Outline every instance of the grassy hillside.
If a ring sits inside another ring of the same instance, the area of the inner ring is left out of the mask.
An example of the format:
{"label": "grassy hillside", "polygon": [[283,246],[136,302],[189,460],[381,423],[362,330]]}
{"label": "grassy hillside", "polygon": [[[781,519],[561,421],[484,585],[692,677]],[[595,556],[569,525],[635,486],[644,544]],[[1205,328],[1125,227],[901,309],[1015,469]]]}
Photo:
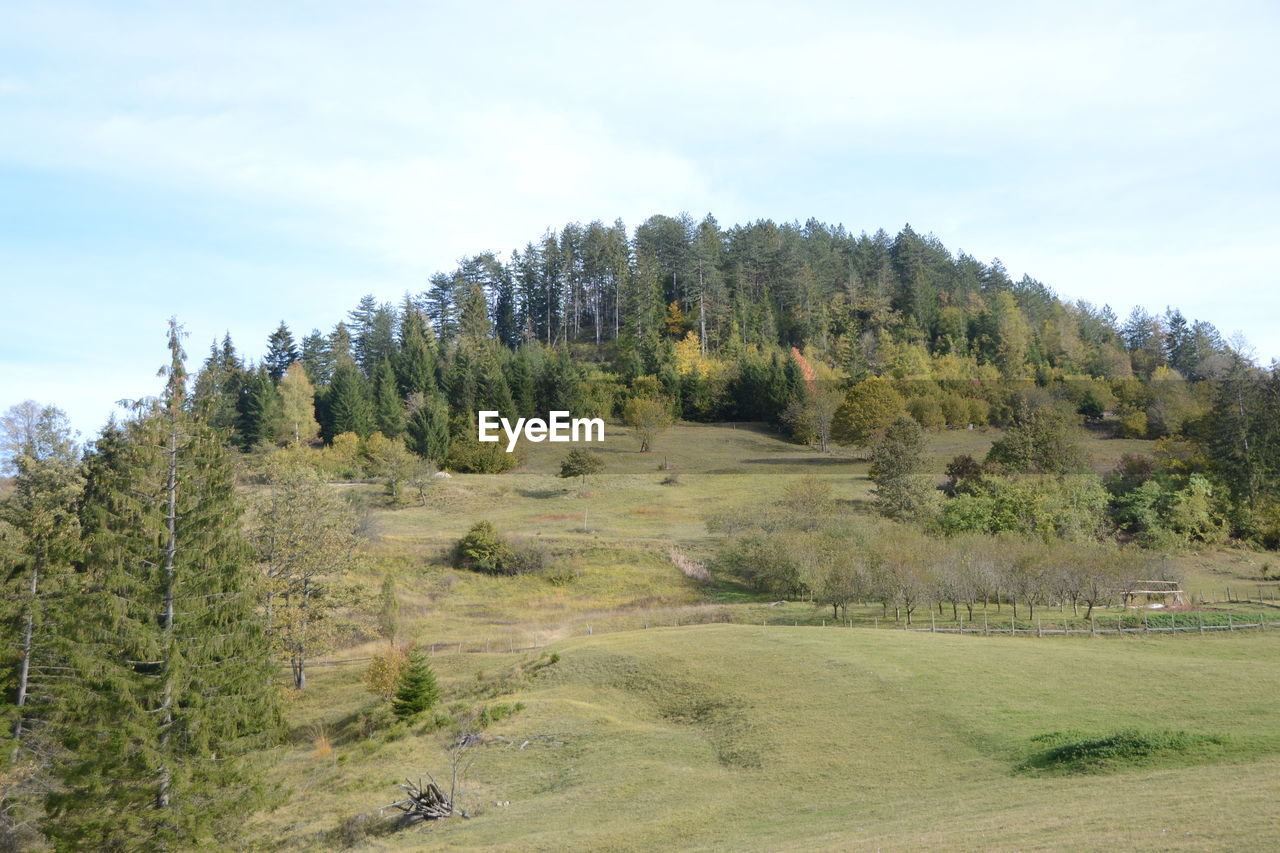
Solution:
{"label": "grassy hillside", "polygon": [[[372,850],[464,846],[496,850],[707,848],[714,849],[937,847],[1188,849],[1255,842],[1272,822],[1271,808],[1280,787],[1280,635],[1197,639],[1028,641],[854,630],[707,625],[579,638],[556,645],[560,661],[511,682],[504,700],[523,702],[525,710],[489,728],[470,773],[467,799],[475,818],[360,842]],[[299,846],[309,846],[340,817],[389,802],[397,777],[447,768],[443,733],[395,741],[340,742],[335,756],[317,756],[304,745],[282,764],[287,780],[307,790],[262,825],[264,832],[288,832]],[[1099,735],[1132,728],[1217,736],[1223,743],[1086,775],[1039,775],[1017,770],[1041,748],[1034,737],[1066,730]],[[340,720],[334,709],[357,689],[350,670],[335,674],[298,705],[299,718]],[[297,822],[305,814],[325,815],[318,823]]]}
{"label": "grassy hillside", "polygon": [[[433,661],[453,711],[522,704],[522,710],[485,728],[462,798],[474,817],[384,836],[365,818],[394,799],[404,776],[445,775],[454,730],[391,726],[384,705],[363,689],[361,661],[379,647],[360,633],[330,656],[352,665],[314,668],[307,692],[289,698],[290,743],[269,756],[268,776],[279,785],[279,802],[248,825],[262,849],[489,849],[493,850],[820,849],[931,847],[1189,849],[1252,844],[1276,828],[1269,810],[1280,790],[1280,631],[1146,638],[999,638],[816,627],[829,612],[798,601],[777,608],[723,580],[708,590],[683,577],[667,557],[671,546],[702,557],[713,547],[703,518],[773,499],[790,478],[824,477],[849,512],[863,511],[869,492],[865,462],[852,453],[828,457],[779,441],[763,428],[680,425],[663,436],[652,454],[639,454],[621,427],[610,427],[605,470],[583,487],[555,476],[563,446],[529,445],[521,468],[501,476],[459,476],[435,484],[425,505],[373,511],[372,559],[350,579],[373,601],[384,570],[396,570],[405,637],[436,649]],[[561,584],[537,577],[496,578],[449,569],[443,556],[449,546],[481,517],[506,534],[543,541],[567,576]],[[1228,552],[1172,555],[1190,585],[1259,584],[1263,554]],[[1045,758],[1055,746],[1087,747],[1114,734],[1140,753],[1154,743],[1175,745],[1078,774]],[[955,453],[983,454],[994,433],[963,431],[931,436],[936,471]],[[1140,443],[1096,440],[1087,448],[1099,467]],[[878,607],[855,612],[856,624],[869,624]],[[725,620],[746,624],[665,625]]]}

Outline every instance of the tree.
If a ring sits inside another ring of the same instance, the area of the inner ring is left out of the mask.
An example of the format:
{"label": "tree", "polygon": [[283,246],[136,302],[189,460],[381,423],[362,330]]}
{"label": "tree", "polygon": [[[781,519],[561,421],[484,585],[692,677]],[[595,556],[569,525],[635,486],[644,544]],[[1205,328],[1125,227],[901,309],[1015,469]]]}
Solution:
{"label": "tree", "polygon": [[326,628],[340,602],[338,584],[343,574],[350,566],[356,550],[355,521],[348,505],[310,468],[285,460],[270,472],[269,488],[257,499],[248,532],[263,579],[263,609],[267,632],[275,648],[289,659],[295,689],[306,688],[306,661],[325,648],[329,639]]}
{"label": "tree", "polygon": [[404,720],[411,719],[433,708],[440,699],[440,692],[434,672],[426,656],[420,647],[415,646],[409,653],[407,662],[401,676],[398,688],[392,702],[392,709],[397,718]]}
{"label": "tree", "polygon": [[406,426],[406,443],[408,448],[421,457],[428,460],[441,467],[449,456],[451,441],[448,404],[438,392],[428,395],[416,393],[410,397],[408,407],[409,414]]}
{"label": "tree", "polygon": [[817,442],[821,453],[829,452],[837,412],[844,403],[845,395],[840,389],[816,384],[815,387],[807,388],[793,402],[786,412],[786,420],[790,422],[794,433],[799,437]]}
{"label": "tree", "polygon": [[991,445],[986,458],[988,464],[1011,473],[1063,474],[1079,472],[1085,468],[1085,460],[1076,435],[1077,430],[1072,415],[1056,406],[1045,404],[1033,407],[1023,402],[1004,436]]}
{"label": "tree", "polygon": [[290,366],[299,360],[301,356],[296,346],[292,335],[285,322],[281,321],[277,329],[268,338],[268,351],[264,361],[268,373],[273,382],[279,383]]}
{"label": "tree", "polygon": [[426,465],[421,458],[407,450],[402,440],[388,438],[376,431],[365,441],[364,454],[368,460],[367,469],[372,476],[385,480],[386,493],[394,502],[398,501],[404,484],[414,476],[416,469]]}
{"label": "tree", "polygon": [[929,498],[934,490],[928,479],[918,476],[924,460],[924,443],[923,432],[919,425],[907,415],[901,415],[885,429],[883,436],[874,446],[869,474],[875,485],[876,504],[883,515],[900,520],[920,518],[927,507]]}
{"label": "tree", "polygon": [[373,382],[373,426],[384,435],[391,439],[398,438],[405,430],[405,408],[399,393],[397,382],[389,359],[384,359],[375,372]]}
{"label": "tree", "polygon": [[286,371],[277,388],[280,397],[278,429],[276,435],[277,441],[295,444],[307,444],[315,439],[320,429],[315,417],[315,392],[302,362],[294,362]]}
{"label": "tree", "polygon": [[400,606],[396,591],[395,576],[391,571],[387,571],[384,576],[380,592],[379,631],[390,646],[394,646],[399,631],[400,619]]}
{"label": "tree", "polygon": [[335,368],[333,378],[325,398],[326,417],[323,426],[325,439],[331,442],[334,436],[350,431],[364,438],[373,430],[373,410],[366,381],[354,363],[348,359],[340,359]]}
{"label": "tree", "polygon": [[19,635],[15,701],[16,714],[13,729],[15,759],[21,747],[28,717],[34,664],[36,682],[42,682],[39,673],[51,674],[64,661],[59,620],[68,614],[58,600],[72,594],[72,563],[80,551],[80,529],[77,511],[84,483],[79,463],[79,451],[64,413],[53,407],[40,407],[28,400],[11,408],[5,417],[5,443],[16,473],[12,497],[0,507],[0,517],[11,525],[20,544],[9,574],[10,587],[4,599],[14,606]]}
{"label": "tree", "polygon": [[559,477],[566,478],[579,477],[584,487],[587,476],[601,472],[604,467],[603,459],[595,452],[582,448],[572,448],[561,463]]}
{"label": "tree", "polygon": [[251,373],[241,390],[239,404],[239,422],[238,433],[241,449],[250,450],[260,445],[274,443],[282,421],[282,399],[265,366]]}
{"label": "tree", "polygon": [[905,401],[888,381],[873,377],[856,384],[849,391],[834,417],[833,434],[837,441],[858,446],[865,446],[905,411]]}
{"label": "tree", "polygon": [[69,631],[68,678],[61,680],[57,737],[65,755],[55,768],[61,784],[49,795],[44,830],[58,847],[82,849],[198,847],[216,831],[224,841],[252,804],[260,787],[245,758],[277,732],[279,717],[268,645],[263,637],[247,547],[242,534],[233,472],[218,436],[186,410],[185,369],[178,325],[171,321],[166,390],[158,402],[141,402],[128,422],[107,426],[88,456],[81,519],[85,551],[75,618]]}
{"label": "tree", "polygon": [[632,397],[623,408],[623,420],[631,428],[640,445],[640,452],[649,452],[656,437],[669,427],[673,420],[669,403],[661,397],[644,396],[646,397]]}

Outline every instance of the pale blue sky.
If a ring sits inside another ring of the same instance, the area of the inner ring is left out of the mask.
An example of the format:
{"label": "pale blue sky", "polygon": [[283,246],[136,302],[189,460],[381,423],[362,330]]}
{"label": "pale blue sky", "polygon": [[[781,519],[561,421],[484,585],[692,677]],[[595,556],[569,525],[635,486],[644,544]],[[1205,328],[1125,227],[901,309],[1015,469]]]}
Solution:
{"label": "pale blue sky", "polygon": [[1014,275],[1029,273],[1068,297],[1159,310],[1170,304],[1248,338],[1263,362],[1280,355],[1280,304],[1273,258],[1280,235],[1280,8],[1273,3],[913,3],[275,3],[20,3],[0,1],[0,409],[28,397],[62,406],[86,433],[97,430],[118,398],[155,392],[166,318],[175,313],[190,329],[193,361],[225,330],[254,357],[280,318],[299,334],[332,324],[366,292],[393,300],[469,252],[510,249],[570,220],[623,218],[631,227],[652,213],[714,213],[723,225],[761,218],[839,221],[855,232],[910,224],[984,260],[999,256]]}

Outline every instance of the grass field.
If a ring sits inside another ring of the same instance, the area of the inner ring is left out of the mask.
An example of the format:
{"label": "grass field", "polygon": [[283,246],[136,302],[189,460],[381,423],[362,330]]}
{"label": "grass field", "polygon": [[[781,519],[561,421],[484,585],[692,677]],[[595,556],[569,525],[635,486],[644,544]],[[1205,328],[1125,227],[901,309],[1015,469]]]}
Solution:
{"label": "grass field", "polygon": [[[651,454],[639,454],[623,429],[611,425],[603,451],[608,469],[585,486],[554,476],[564,448],[530,444],[520,469],[501,476],[457,476],[437,484],[425,505],[374,511],[371,560],[350,578],[374,601],[383,570],[396,570],[406,638],[431,646],[448,705],[476,709],[521,702],[523,709],[483,730],[462,798],[473,817],[383,836],[355,818],[395,800],[404,776],[447,775],[452,731],[385,725],[385,708],[362,687],[363,664],[312,669],[308,691],[289,697],[290,742],[268,758],[280,802],[247,823],[253,847],[264,849],[652,850],[657,849],[1159,849],[1254,848],[1280,830],[1273,808],[1280,791],[1280,630],[1173,636],[1010,638],[818,627],[830,614],[801,601],[775,607],[724,582],[706,590],[681,575],[667,556],[673,546],[700,558],[714,545],[703,519],[772,499],[790,477],[817,476],[831,481],[834,495],[850,512],[866,511],[866,463],[852,452],[831,457],[781,442],[762,427],[681,425],[664,434]],[[539,539],[576,577],[560,585],[535,577],[496,578],[448,569],[442,554],[481,517],[507,534]],[[1261,576],[1268,555],[1227,550],[1172,555],[1189,588],[1275,591]],[[1114,736],[1176,745],[1075,772],[1038,765],[1054,744],[1087,744]],[[957,430],[930,437],[936,474],[958,452],[982,456],[995,434]],[[1098,467],[1146,444],[1093,439],[1087,449]],[[332,659],[366,658],[379,645],[358,632]],[[1280,619],[1280,610],[1256,603],[1216,606],[1219,611]],[[879,607],[855,612],[856,625],[870,625]]]}

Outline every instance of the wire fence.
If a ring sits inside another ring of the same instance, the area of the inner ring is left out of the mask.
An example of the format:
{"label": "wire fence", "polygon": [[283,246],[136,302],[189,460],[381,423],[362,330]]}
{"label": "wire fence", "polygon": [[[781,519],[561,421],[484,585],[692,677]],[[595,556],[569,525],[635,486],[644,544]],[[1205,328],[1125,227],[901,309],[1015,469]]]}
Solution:
{"label": "wire fence", "polygon": [[[834,619],[803,621],[799,619],[764,616],[758,620],[744,619],[722,607],[719,611],[700,611],[675,617],[639,619],[635,624],[585,623],[545,632],[513,633],[468,640],[442,640],[418,643],[431,656],[478,654],[514,654],[540,650],[557,640],[574,637],[701,624],[728,623],[759,625],[763,627],[796,627],[888,630],[969,635],[1039,637],[1072,635],[1083,636],[1119,636],[1190,633],[1195,634],[1280,629],[1280,621],[1266,618],[1266,614],[1141,612],[1129,610],[1075,619],[1045,620],[1041,617],[1016,619],[1010,616],[986,614],[977,618],[940,621],[932,609],[928,617],[917,615],[909,624],[904,618]],[[368,664],[372,656],[309,662],[308,667],[329,667]]]}

